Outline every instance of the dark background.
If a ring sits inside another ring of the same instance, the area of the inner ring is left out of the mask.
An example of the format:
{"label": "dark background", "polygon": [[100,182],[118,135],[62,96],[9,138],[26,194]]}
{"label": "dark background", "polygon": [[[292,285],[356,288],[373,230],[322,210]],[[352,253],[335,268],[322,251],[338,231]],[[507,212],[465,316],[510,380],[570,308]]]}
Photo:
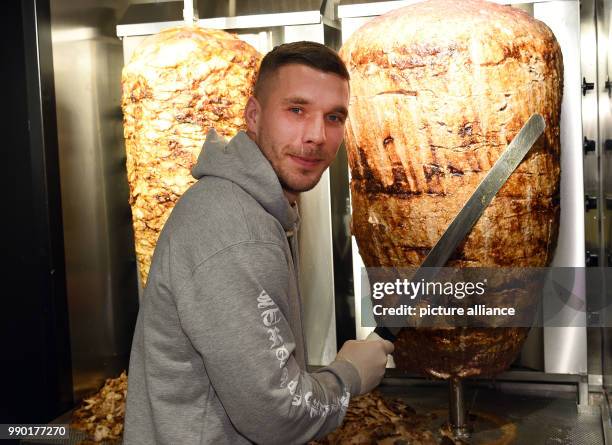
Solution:
{"label": "dark background", "polygon": [[4,2],[0,22],[2,103],[3,108],[0,131],[2,138],[2,291],[0,307],[0,391],[2,403],[0,407],[0,423],[47,423],[73,406],[70,349],[66,301],[66,291],[54,94],[49,5],[49,1],[25,0],[9,0]]}

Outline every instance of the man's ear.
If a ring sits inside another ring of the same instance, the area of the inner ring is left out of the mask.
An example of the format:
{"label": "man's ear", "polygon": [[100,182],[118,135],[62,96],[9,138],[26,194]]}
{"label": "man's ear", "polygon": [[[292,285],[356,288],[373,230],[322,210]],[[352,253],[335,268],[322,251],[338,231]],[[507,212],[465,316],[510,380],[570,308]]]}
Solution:
{"label": "man's ear", "polygon": [[261,107],[258,101],[254,96],[250,96],[246,105],[245,110],[245,118],[247,126],[247,130],[253,134],[257,134],[258,130],[258,125],[259,117],[261,113]]}

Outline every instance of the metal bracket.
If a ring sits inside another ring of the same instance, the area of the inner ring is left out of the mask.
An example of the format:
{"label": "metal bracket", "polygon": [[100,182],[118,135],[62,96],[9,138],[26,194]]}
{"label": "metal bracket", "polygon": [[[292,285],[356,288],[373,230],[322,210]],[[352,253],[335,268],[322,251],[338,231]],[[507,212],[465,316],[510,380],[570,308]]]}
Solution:
{"label": "metal bracket", "polygon": [[330,19],[335,20],[338,18],[338,6],[341,0],[322,0],[320,10],[321,15]]}
{"label": "metal bracket", "polygon": [[597,198],[598,197],[594,196],[585,195],[585,211],[587,212],[590,210],[597,209]]}
{"label": "metal bracket", "polygon": [[585,258],[585,266],[588,267],[598,267],[599,263],[599,257],[597,253],[589,252],[591,251],[586,251]]}
{"label": "metal bracket", "polygon": [[599,326],[602,321],[601,318],[601,313],[598,311],[590,311],[586,313],[587,317],[587,326],[592,327],[594,327]]}
{"label": "metal bracket", "polygon": [[590,408],[588,377],[588,375],[582,373],[579,377],[577,392],[577,409],[579,413],[589,413],[593,410],[591,406]]}
{"label": "metal bracket", "polygon": [[595,140],[591,140],[586,137],[584,137],[583,144],[583,150],[585,155],[589,152],[595,152],[596,148],[596,144]]}
{"label": "metal bracket", "polygon": [[582,86],[582,90],[583,96],[585,96],[587,91],[595,89],[594,88],[594,83],[592,82],[587,82],[585,77],[583,77]]}

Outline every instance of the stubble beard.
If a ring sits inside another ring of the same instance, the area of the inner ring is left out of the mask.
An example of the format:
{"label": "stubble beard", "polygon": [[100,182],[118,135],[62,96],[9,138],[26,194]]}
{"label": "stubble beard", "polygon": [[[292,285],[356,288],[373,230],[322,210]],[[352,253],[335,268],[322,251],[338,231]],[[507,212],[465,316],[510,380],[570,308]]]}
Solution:
{"label": "stubble beard", "polygon": [[292,182],[289,174],[285,172],[278,166],[271,164],[278,178],[282,188],[286,191],[290,193],[295,194],[306,192],[312,190],[318,183],[322,175],[320,175],[310,183],[304,184],[300,186]]}
{"label": "stubble beard", "polygon": [[[263,136],[260,141],[260,148],[270,163],[279,181],[281,186],[285,191],[293,194],[297,194],[309,191],[313,189],[317,185],[320,180],[322,173],[314,180],[310,183],[300,186],[294,183],[290,178],[290,174],[281,168],[281,158],[275,158],[271,159],[266,155],[266,151],[274,155],[286,156],[286,153],[297,154],[302,154],[305,150],[298,148],[289,147],[289,151],[284,149],[288,147],[279,147]],[[307,156],[312,156],[312,151],[309,153],[303,153]],[[266,149],[262,147],[269,147],[269,150]]]}
{"label": "stubble beard", "polygon": [[280,183],[282,188],[286,191],[293,194],[297,194],[309,191],[313,189],[318,183],[320,179],[320,175],[313,184],[309,184],[305,186],[298,188],[289,184],[287,180],[283,176],[283,175],[276,171]]}

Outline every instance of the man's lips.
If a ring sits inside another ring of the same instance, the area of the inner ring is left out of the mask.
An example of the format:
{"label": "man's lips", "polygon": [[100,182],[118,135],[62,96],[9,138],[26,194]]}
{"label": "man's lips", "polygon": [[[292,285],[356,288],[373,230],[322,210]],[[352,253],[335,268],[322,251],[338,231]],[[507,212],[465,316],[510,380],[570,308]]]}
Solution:
{"label": "man's lips", "polygon": [[294,162],[302,167],[309,168],[313,168],[319,165],[322,161],[321,159],[309,157],[305,157],[289,154],[289,158]]}

